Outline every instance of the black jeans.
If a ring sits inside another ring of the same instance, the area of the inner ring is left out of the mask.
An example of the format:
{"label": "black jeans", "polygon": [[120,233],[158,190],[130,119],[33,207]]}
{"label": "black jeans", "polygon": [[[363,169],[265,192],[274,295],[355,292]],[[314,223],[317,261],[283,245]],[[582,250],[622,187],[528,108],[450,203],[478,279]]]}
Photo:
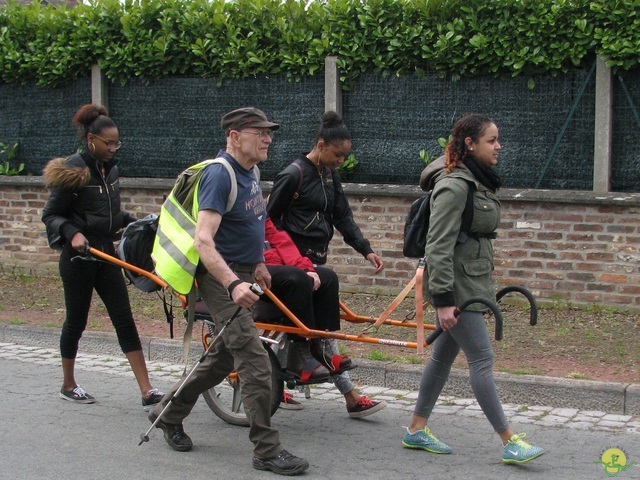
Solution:
{"label": "black jeans", "polygon": [[[116,331],[117,337],[123,353],[141,350],[142,346],[132,314],[128,293],[121,268],[113,264],[102,261],[86,261],[79,258],[73,261],[70,260],[80,254],[67,243],[62,251],[59,262],[59,269],[63,284],[66,309],[66,318],[62,328],[60,343],[61,357],[68,359],[74,359],[77,354],[79,341],[86,327],[94,288],[105,306]],[[115,250],[112,244],[108,244],[100,248],[110,255],[115,256]]]}
{"label": "black jeans", "polygon": [[[271,278],[271,290],[298,318],[303,324],[312,329],[334,331],[340,329],[339,306],[339,283],[337,275],[333,270],[323,267],[316,267],[316,272],[320,278],[321,284],[318,290],[313,291],[313,279],[304,271],[298,267],[279,265],[267,265]],[[264,301],[269,301],[267,296],[263,296]]]}

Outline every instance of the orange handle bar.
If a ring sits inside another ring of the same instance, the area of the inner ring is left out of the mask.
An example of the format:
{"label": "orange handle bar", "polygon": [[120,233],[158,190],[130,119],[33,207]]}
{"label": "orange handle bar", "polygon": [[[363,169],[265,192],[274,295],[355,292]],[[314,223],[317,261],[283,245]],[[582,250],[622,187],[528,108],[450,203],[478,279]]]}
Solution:
{"label": "orange handle bar", "polygon": [[[116,257],[112,256],[92,247],[90,247],[88,251],[91,255],[95,256],[126,269],[130,270],[140,275],[147,277],[153,281],[163,289],[170,288],[168,284],[158,276],[141,268],[123,261]],[[173,292],[181,301],[186,306],[186,298],[184,295]]]}

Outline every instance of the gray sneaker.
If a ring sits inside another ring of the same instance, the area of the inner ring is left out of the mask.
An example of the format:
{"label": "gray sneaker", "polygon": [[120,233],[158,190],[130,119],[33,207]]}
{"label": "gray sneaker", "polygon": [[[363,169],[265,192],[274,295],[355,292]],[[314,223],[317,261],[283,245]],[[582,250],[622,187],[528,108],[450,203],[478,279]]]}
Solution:
{"label": "gray sneaker", "polygon": [[283,390],[283,399],[281,400],[279,408],[291,410],[302,410],[304,407],[302,403],[293,398],[293,395]]}
{"label": "gray sneaker", "polygon": [[412,434],[410,433],[409,429],[405,427],[406,428],[406,432],[402,441],[403,446],[408,447],[406,448],[420,449],[433,453],[442,454],[449,454],[452,452],[452,448],[445,443],[437,439],[430,431],[427,427]]}
{"label": "gray sneaker", "polygon": [[514,434],[506,445],[502,447],[502,452],[503,462],[508,463],[513,463],[522,464],[537,458],[545,453],[545,450],[539,447],[529,444],[522,439],[527,435],[524,432],[519,434]]}
{"label": "gray sneaker", "polygon": [[87,393],[78,385],[72,390],[64,390],[64,387],[62,387],[60,393],[60,397],[66,400],[71,401],[77,403],[86,404],[90,404],[95,402],[95,398]]}

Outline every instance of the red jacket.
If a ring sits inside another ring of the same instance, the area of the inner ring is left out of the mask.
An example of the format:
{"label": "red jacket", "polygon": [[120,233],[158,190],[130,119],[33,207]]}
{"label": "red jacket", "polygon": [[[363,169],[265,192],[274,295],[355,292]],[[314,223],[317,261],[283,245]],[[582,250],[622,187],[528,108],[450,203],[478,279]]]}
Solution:
{"label": "red jacket", "polygon": [[286,265],[295,266],[307,271],[315,271],[312,261],[308,258],[301,255],[298,249],[289,236],[287,232],[278,230],[273,223],[268,217],[265,224],[265,240],[269,243],[271,248],[264,251],[265,263],[268,265]]}

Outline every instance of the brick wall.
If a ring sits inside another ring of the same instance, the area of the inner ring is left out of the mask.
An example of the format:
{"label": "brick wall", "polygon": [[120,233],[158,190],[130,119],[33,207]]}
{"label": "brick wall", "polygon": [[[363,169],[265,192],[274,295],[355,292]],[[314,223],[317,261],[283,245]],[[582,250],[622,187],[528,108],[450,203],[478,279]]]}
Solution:
{"label": "brick wall", "polygon": [[[496,256],[496,278],[500,285],[521,285],[528,288],[542,301],[564,300],[575,303],[611,305],[640,310],[640,214],[640,194],[613,194],[598,195],[591,192],[529,190],[523,191],[506,189],[500,192],[503,209],[501,228],[494,244]],[[347,184],[345,188],[349,196],[356,220],[386,264],[383,274],[374,276],[370,264],[343,242],[339,234],[333,239],[329,264],[340,274],[343,292],[356,292],[397,294],[414,274],[417,261],[402,257],[401,246],[404,218],[410,204],[420,193],[417,188],[404,186]],[[48,194],[39,177],[0,177],[0,260],[5,271],[16,267],[36,272],[57,272],[57,254],[47,246],[40,215]],[[122,180],[123,207],[140,218],[148,213],[157,213],[163,196],[171,188],[172,180],[126,179]],[[271,185],[265,182],[265,192]]]}
{"label": "brick wall", "polygon": [[[578,304],[597,304],[618,306],[634,310],[640,308],[640,214],[640,194],[612,194],[599,195],[589,192],[529,190],[524,191],[504,189],[499,194],[502,204],[502,222],[494,245],[496,261],[495,275],[499,285],[521,285],[531,290],[540,301],[568,301]],[[384,277],[373,276],[367,262],[357,255],[337,236],[333,243],[330,262],[343,277],[343,290],[379,293],[389,289],[397,292],[414,273],[416,261],[402,257],[401,244],[403,221],[409,206],[419,191],[410,187],[379,187],[349,185],[347,189],[351,195],[351,204],[357,221],[387,265]]]}

